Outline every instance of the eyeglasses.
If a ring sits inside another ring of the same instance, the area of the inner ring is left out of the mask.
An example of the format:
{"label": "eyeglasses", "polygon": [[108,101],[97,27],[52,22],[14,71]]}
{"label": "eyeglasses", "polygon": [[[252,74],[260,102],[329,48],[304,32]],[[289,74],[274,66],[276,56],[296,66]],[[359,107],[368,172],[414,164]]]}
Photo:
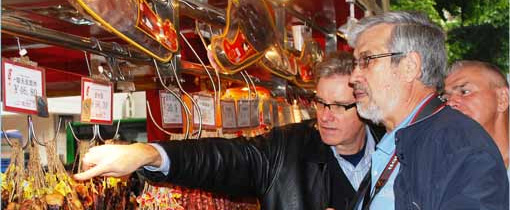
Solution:
{"label": "eyeglasses", "polygon": [[336,103],[329,104],[325,103],[318,99],[314,99],[314,105],[315,107],[318,112],[322,112],[327,108],[331,111],[337,114],[341,114],[350,109],[354,107],[356,107],[356,103],[347,104],[347,105]]}
{"label": "eyeglasses", "polygon": [[367,69],[369,65],[370,61],[370,60],[375,59],[387,57],[391,57],[396,56],[403,55],[406,53],[400,52],[394,52],[390,53],[385,53],[373,55],[365,56],[363,56],[358,59],[354,59],[353,63],[354,67],[358,66],[361,69]]}

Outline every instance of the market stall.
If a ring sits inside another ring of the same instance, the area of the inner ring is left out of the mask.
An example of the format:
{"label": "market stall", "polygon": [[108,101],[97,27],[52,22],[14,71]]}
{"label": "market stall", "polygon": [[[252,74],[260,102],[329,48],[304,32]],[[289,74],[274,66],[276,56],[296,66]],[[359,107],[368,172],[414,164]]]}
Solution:
{"label": "market stall", "polygon": [[219,194],[177,186],[149,183],[136,175],[120,178],[98,178],[83,183],[74,181],[69,174],[80,171],[80,160],[89,148],[101,144],[125,144],[136,142],[170,141],[206,137],[231,137],[260,135],[274,127],[309,119],[315,115],[310,103],[314,93],[314,65],[319,62],[329,53],[339,50],[349,50],[342,31],[349,22],[364,15],[383,11],[388,6],[377,1],[342,1],[326,0],[315,2],[301,0],[285,1],[241,0],[237,1],[217,0],[201,1],[193,0],[61,1],[13,1],[2,1],[2,139],[2,168],[2,206],[11,209],[259,209],[257,199]]}

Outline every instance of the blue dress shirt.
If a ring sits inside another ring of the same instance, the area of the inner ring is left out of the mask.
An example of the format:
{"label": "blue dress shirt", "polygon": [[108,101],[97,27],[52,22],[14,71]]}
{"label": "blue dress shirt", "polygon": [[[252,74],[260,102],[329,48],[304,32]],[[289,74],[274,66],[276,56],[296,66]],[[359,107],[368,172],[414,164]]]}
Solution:
{"label": "blue dress shirt", "polygon": [[[375,184],[386,166],[390,160],[394,152],[396,147],[395,142],[395,133],[400,129],[408,126],[411,120],[415,116],[417,112],[424,103],[434,95],[430,95],[423,99],[420,103],[398,126],[389,133],[386,133],[380,142],[376,147],[376,151],[372,155],[371,182],[371,195],[373,195],[374,191]],[[370,205],[370,209],[377,210],[381,209],[388,210],[395,210],[395,198],[394,194],[393,189],[394,182],[400,167],[398,163],[393,172],[387,182],[373,199]],[[360,207],[361,210],[361,204]]]}

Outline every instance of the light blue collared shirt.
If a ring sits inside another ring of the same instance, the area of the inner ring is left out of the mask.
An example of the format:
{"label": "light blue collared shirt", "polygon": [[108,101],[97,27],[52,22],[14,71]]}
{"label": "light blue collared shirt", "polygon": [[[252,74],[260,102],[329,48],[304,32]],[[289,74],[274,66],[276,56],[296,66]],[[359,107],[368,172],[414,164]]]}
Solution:
{"label": "light blue collared shirt", "polygon": [[160,167],[146,166],[144,166],[145,169],[151,171],[157,172],[161,172],[165,175],[168,175],[170,167],[170,160],[165,150],[158,144],[150,143],[149,145],[153,146],[159,153],[162,159],[162,161]]}
{"label": "light blue collared shirt", "polygon": [[371,155],[375,149],[375,141],[370,130],[369,126],[365,126],[366,130],[366,143],[365,152],[362,158],[359,163],[355,167],[353,164],[346,160],[337,153],[335,147],[331,146],[334,155],[342,170],[355,190],[357,191],[362,181],[370,168],[371,160]]}
{"label": "light blue collared shirt", "polygon": [[[431,97],[434,95],[430,95],[423,99],[417,107],[415,107],[411,114],[394,129],[390,133],[386,133],[380,142],[376,147],[376,151],[372,155],[371,182],[371,196],[374,192],[374,188],[376,183],[384,169],[390,160],[394,152],[396,147],[395,142],[395,135],[398,130],[402,128],[407,127],[422,105]],[[394,182],[400,167],[398,163],[393,172],[387,182],[373,199],[370,205],[370,209],[377,210],[381,209],[388,210],[395,210],[395,198],[393,190]]]}

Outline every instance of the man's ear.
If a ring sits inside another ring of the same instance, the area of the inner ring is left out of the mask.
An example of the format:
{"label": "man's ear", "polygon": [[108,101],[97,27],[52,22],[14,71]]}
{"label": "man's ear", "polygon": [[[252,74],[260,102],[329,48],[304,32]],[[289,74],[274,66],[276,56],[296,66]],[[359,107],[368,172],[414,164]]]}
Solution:
{"label": "man's ear", "polygon": [[421,59],[420,55],[416,52],[408,52],[402,59],[400,64],[401,64],[402,75],[405,81],[407,82],[411,82],[420,78],[422,74],[421,69]]}
{"label": "man's ear", "polygon": [[499,112],[503,112],[508,109],[509,109],[509,88],[507,87],[500,87],[496,89],[497,101],[497,111]]}

